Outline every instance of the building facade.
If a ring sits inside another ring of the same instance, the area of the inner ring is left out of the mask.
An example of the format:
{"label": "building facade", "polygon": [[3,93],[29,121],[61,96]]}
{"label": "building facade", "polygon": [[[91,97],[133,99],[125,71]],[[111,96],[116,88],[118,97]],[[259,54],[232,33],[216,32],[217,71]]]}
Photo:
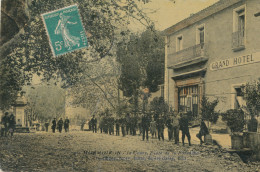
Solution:
{"label": "building facade", "polygon": [[211,100],[218,99],[219,103],[216,109],[223,112],[229,109],[233,109],[243,105],[243,100],[241,97],[241,88],[243,84],[257,80],[260,76],[260,17],[256,17],[260,10],[260,0],[221,0],[211,6],[168,28],[164,31],[166,44],[165,49],[165,79],[164,98],[176,111],[191,111],[195,117],[200,113],[200,104],[203,94]]}

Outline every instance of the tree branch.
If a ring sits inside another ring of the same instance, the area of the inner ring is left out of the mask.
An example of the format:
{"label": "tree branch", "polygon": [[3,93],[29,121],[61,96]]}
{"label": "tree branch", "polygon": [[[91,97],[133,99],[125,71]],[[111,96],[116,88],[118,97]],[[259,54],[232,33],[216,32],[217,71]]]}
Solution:
{"label": "tree branch", "polygon": [[107,95],[105,91],[93,80],[92,81],[91,75],[90,77],[87,73],[86,75],[94,85],[95,85],[101,90],[104,95],[105,98],[111,106],[115,109],[117,109],[115,107],[107,97]]}

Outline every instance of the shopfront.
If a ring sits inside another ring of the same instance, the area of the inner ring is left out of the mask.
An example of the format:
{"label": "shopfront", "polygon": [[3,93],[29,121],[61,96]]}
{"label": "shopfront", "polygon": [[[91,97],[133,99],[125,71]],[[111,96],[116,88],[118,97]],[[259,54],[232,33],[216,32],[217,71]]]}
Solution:
{"label": "shopfront", "polygon": [[198,85],[193,85],[191,86],[187,86],[178,88],[178,99],[179,105],[178,103],[179,111],[182,112],[187,112],[191,111],[193,115],[193,116],[197,116],[198,112],[198,101],[199,103],[198,94]]}
{"label": "shopfront", "polygon": [[173,78],[175,82],[175,107],[177,107],[178,112],[191,112],[192,117],[198,117],[200,110],[200,103],[204,90],[203,77],[192,77],[190,78],[183,79],[177,78]]}

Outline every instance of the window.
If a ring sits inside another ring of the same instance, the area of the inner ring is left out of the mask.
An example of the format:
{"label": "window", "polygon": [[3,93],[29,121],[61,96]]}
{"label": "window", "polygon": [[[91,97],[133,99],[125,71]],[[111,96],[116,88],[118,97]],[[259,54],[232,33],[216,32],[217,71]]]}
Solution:
{"label": "window", "polygon": [[244,5],[238,8],[234,9],[233,14],[233,32],[232,34],[233,50],[236,51],[243,49],[244,49],[245,39],[245,18],[246,20],[245,13],[245,7]]}
{"label": "window", "polygon": [[176,52],[179,51],[183,49],[183,37],[182,36],[178,36],[176,40]]}
{"label": "window", "polygon": [[232,85],[231,104],[232,105],[231,108],[234,109],[243,108],[241,107],[246,106],[246,102],[245,102],[243,93],[242,88],[243,84],[235,84],[237,85]]}
{"label": "window", "polygon": [[203,46],[205,42],[205,24],[203,24],[197,27],[196,36],[196,44],[199,44]]}
{"label": "window", "polygon": [[240,87],[236,88],[235,89],[235,93],[236,91],[235,95],[236,93],[235,98],[235,103],[234,108],[236,109],[241,108],[246,105],[246,103],[243,97],[243,95],[242,88]]}
{"label": "window", "polygon": [[195,86],[191,86],[181,87],[179,89],[179,96],[178,94],[179,101],[179,111],[182,112],[192,112],[193,117],[198,115],[198,85],[193,85]]}
{"label": "window", "polygon": [[161,93],[161,97],[164,97],[164,85],[161,85],[160,87]]}
{"label": "window", "polygon": [[239,88],[235,88],[236,92],[236,95],[239,96],[243,96],[242,88],[240,86]]}
{"label": "window", "polygon": [[245,35],[244,36],[245,30],[245,15],[244,10],[242,11],[240,11],[238,15],[238,32],[242,34],[241,35],[243,38]]}
{"label": "window", "polygon": [[199,42],[200,44],[204,44],[204,27],[200,28],[199,29]]}

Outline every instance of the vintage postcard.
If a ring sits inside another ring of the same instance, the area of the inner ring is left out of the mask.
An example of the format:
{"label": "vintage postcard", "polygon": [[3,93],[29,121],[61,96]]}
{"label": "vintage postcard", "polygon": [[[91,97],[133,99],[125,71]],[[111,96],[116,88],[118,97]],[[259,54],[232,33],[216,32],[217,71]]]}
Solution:
{"label": "vintage postcard", "polygon": [[165,172],[177,171],[186,172],[217,171],[260,171],[260,32],[260,0],[82,0],[1,0],[0,74],[0,172],[19,171],[56,171],[69,172],[73,171],[108,172],[148,171]]}

